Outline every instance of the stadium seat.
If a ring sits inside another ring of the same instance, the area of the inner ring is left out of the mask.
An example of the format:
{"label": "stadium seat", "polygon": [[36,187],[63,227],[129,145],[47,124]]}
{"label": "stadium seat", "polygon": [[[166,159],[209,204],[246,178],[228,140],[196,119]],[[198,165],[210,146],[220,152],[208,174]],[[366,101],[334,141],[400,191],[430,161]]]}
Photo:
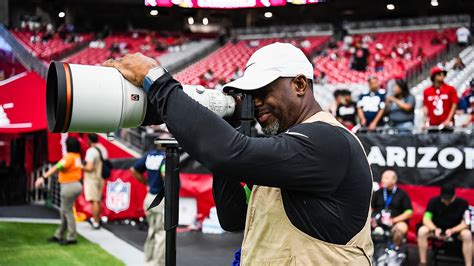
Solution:
{"label": "stadium seat", "polygon": [[[309,41],[309,46],[301,49],[308,55],[309,55],[329,40],[329,36],[320,36],[318,37],[308,37],[297,39],[285,39],[275,38],[246,41],[240,41],[235,44],[231,43],[228,43],[218,50],[203,59],[192,65],[175,75],[176,79],[185,84],[199,84],[199,76],[203,74],[208,70],[211,70],[214,74],[216,78],[225,80],[226,82],[231,80],[235,67],[244,68],[246,63],[250,57],[252,53],[263,46],[276,42],[291,42],[297,45],[299,44],[297,43],[305,40]],[[259,45],[251,46],[252,42]]]}
{"label": "stadium seat", "polygon": [[79,34],[78,36],[82,41],[76,42],[72,42],[66,43],[56,34],[47,42],[40,41],[36,43],[32,43],[30,40],[33,35],[30,31],[12,31],[13,34],[20,43],[31,53],[35,56],[47,62],[54,60],[59,59],[82,43],[92,41],[92,34]]}
{"label": "stadium seat", "polygon": [[[109,36],[105,40],[105,48],[93,48],[89,47],[65,59],[64,61],[71,63],[93,65],[99,65],[108,59],[114,57],[114,54],[109,50],[110,46],[114,43],[126,43],[128,52],[129,53],[141,52],[147,56],[155,58],[167,52],[165,51],[155,51],[152,46],[151,48],[148,52],[143,52],[140,47],[146,44],[151,44],[144,35],[139,36],[135,38],[130,34],[126,33]],[[167,46],[171,46],[175,44],[178,40],[177,38],[169,37],[158,37],[154,39],[166,44]]]}
{"label": "stadium seat", "polygon": [[[375,72],[370,62],[366,72],[358,72],[350,69],[350,63],[348,58],[342,56],[342,43],[338,43],[338,49],[328,49],[326,54],[314,58],[313,63],[318,70],[325,72],[328,76],[329,83],[364,83],[369,76],[375,75],[383,83],[387,81],[393,76],[388,73],[401,72],[407,73],[421,67],[422,63],[415,58],[417,52],[420,47],[423,51],[424,55],[424,60],[430,59],[441,53],[447,46],[443,44],[435,45],[431,44],[431,40],[439,35],[438,31],[430,30],[424,30],[420,31],[395,32],[385,33],[367,34],[374,38],[374,41],[370,43],[368,48],[371,55],[376,52],[375,43],[380,43],[384,46],[382,53],[388,55],[393,47],[397,45],[400,40],[411,40],[412,46],[413,59],[409,60],[397,58],[393,59],[386,57],[384,67],[384,71],[379,72]],[[454,38],[454,30],[450,29],[445,32],[447,38],[449,42],[453,42]],[[350,73],[351,75],[340,78],[336,75],[341,72]],[[328,56],[333,53],[341,55],[334,61]]]}

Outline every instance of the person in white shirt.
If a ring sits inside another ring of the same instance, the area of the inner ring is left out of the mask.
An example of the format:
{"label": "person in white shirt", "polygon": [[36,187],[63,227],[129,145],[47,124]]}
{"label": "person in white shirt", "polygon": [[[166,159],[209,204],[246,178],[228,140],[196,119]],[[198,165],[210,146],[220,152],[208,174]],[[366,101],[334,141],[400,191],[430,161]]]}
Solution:
{"label": "person in white shirt", "polygon": [[470,36],[471,34],[468,28],[463,26],[463,27],[458,28],[456,32],[457,40],[458,45],[462,47],[469,45],[470,41]]}
{"label": "person in white shirt", "polygon": [[90,133],[88,136],[89,143],[89,147],[86,152],[85,158],[84,175],[84,192],[86,200],[91,203],[92,217],[90,221],[94,229],[100,229],[100,219],[102,195],[102,190],[104,183],[102,175],[102,167],[103,163],[102,161],[107,159],[108,155],[107,151],[104,146],[99,143],[97,134]]}

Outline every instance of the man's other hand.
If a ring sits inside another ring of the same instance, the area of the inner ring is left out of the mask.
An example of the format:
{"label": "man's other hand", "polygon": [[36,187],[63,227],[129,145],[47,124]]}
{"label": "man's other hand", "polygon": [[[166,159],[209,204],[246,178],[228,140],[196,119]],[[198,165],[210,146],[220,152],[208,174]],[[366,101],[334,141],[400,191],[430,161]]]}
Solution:
{"label": "man's other hand", "polygon": [[136,53],[132,54],[128,54],[121,58],[116,60],[110,59],[104,62],[103,66],[109,67],[113,67],[119,70],[120,73],[129,81],[133,84],[139,87],[143,87],[144,79],[150,69],[159,66],[159,63],[155,60],[144,55],[140,53]]}
{"label": "man's other hand", "polygon": [[453,230],[451,229],[447,229],[445,232],[446,237],[451,237],[453,234]]}

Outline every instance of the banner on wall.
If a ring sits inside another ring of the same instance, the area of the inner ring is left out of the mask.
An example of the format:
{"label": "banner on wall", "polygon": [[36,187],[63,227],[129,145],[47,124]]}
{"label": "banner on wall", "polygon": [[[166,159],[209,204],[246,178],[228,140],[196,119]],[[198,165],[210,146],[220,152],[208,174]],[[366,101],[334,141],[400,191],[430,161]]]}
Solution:
{"label": "banner on wall", "polygon": [[369,162],[373,171],[374,181],[379,181],[382,173],[388,169],[392,169],[396,171],[399,177],[399,182],[405,184],[429,186],[438,186],[447,182],[452,183],[458,187],[474,188],[474,137],[468,134],[460,133],[445,134],[441,133],[437,134],[422,134],[401,136],[397,135],[363,134],[358,135],[366,151]]}
{"label": "banner on wall", "polygon": [[[111,172],[111,176],[105,180],[103,188],[102,215],[107,217],[110,220],[135,219],[146,216],[143,206],[144,199],[147,193],[147,189],[145,185],[141,183],[132,176],[129,170],[134,161],[133,159],[125,159],[121,160],[113,161],[114,168]],[[76,212],[81,213],[88,217],[91,217],[91,208],[90,203],[85,200],[84,194],[81,194],[75,202]]]}
{"label": "banner on wall", "polygon": [[[110,177],[105,181],[103,189],[102,214],[110,220],[135,219],[145,216],[145,211],[143,207],[143,202],[147,192],[146,186],[135,179],[130,173],[130,169],[137,159],[132,158],[112,159],[113,167]],[[202,220],[208,216],[210,209],[214,206],[214,202],[212,194],[212,176],[208,173],[199,173],[201,169],[195,169],[197,173],[180,173],[180,203],[183,213],[192,213],[197,212],[197,217],[182,217],[187,219],[180,220],[180,224],[185,224],[187,220],[196,218]],[[85,199],[82,193],[76,201],[75,207],[77,212],[82,214],[83,217],[91,217],[91,206]],[[188,161],[187,163],[183,162],[183,168],[189,170],[194,167],[185,166],[188,164],[192,164],[196,161]],[[182,209],[187,207],[187,211]]]}

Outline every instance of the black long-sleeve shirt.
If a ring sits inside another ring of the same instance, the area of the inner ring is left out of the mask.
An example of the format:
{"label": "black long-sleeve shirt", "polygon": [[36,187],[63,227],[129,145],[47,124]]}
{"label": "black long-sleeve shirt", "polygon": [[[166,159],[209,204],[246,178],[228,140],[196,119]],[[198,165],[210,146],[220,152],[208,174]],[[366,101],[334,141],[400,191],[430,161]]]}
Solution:
{"label": "black long-sleeve shirt", "polygon": [[335,244],[345,244],[362,229],[366,221],[370,204],[372,185],[371,174],[363,149],[356,139],[344,129],[320,122],[295,125],[286,132],[273,137],[259,138],[249,137],[239,133],[226,122],[185,94],[181,89],[181,85],[167,73],[154,83],[148,95],[155,115],[147,116],[146,125],[165,121],[168,128],[186,152],[210,169],[217,176],[224,176],[214,180],[214,194],[219,218],[225,230],[243,230],[246,210],[245,194],[239,182],[243,181],[250,184],[281,188],[285,211],[292,224],[302,231],[315,238]]}

